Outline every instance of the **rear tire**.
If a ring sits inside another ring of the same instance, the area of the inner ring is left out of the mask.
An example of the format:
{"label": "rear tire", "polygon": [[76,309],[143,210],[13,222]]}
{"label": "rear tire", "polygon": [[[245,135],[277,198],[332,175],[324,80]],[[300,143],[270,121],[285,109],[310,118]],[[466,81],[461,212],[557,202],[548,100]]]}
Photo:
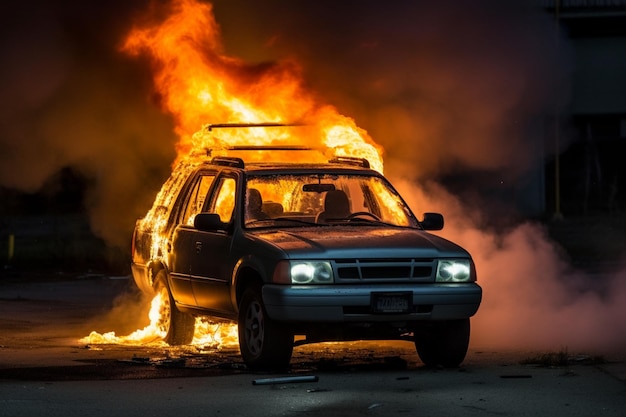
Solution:
{"label": "rear tire", "polygon": [[420,358],[425,365],[431,367],[442,366],[448,368],[458,367],[463,361],[468,350],[470,334],[470,320],[468,319],[455,320],[431,323],[427,327],[421,328],[415,331],[414,340],[417,352]]}
{"label": "rear tire", "polygon": [[261,294],[261,289],[259,286],[245,290],[239,306],[238,329],[240,350],[243,359],[247,366],[254,370],[282,370],[288,368],[293,350],[293,334],[279,323],[269,318],[264,307]]}
{"label": "rear tire", "polygon": [[170,345],[183,345],[190,344],[193,339],[195,328],[195,318],[189,314],[180,312],[176,306],[167,282],[167,275],[165,270],[160,270],[157,274],[154,285],[155,294],[160,294],[161,300],[157,322],[157,328],[164,341]]}

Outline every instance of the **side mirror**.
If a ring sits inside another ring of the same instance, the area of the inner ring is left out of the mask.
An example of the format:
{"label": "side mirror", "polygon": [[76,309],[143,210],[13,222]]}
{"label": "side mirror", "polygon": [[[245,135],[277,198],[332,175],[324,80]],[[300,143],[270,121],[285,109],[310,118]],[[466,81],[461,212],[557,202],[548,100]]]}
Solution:
{"label": "side mirror", "polygon": [[226,227],[226,223],[222,222],[219,214],[213,213],[197,213],[194,219],[194,227],[199,230],[203,231],[207,231],[224,230]]}
{"label": "side mirror", "polygon": [[420,222],[424,230],[439,230],[443,229],[444,225],[444,219],[442,214],[438,213],[424,213],[424,219]]}

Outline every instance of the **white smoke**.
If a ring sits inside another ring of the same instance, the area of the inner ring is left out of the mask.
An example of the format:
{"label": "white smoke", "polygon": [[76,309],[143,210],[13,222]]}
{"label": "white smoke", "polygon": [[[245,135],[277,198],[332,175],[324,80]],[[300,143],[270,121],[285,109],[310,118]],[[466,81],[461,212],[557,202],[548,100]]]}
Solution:
{"label": "white smoke", "polygon": [[472,322],[471,346],[510,349],[559,350],[565,348],[572,351],[602,354],[621,353],[626,349],[626,276],[626,261],[621,270],[607,274],[590,274],[574,268],[563,255],[563,249],[550,239],[543,224],[526,222],[502,231],[490,229],[482,225],[482,219],[476,208],[470,208],[441,188],[430,183],[426,190],[406,181],[398,181],[397,187],[420,217],[421,211],[437,211],[445,214],[445,226],[440,235],[461,245],[471,253],[476,263],[479,283],[483,289],[483,302]]}

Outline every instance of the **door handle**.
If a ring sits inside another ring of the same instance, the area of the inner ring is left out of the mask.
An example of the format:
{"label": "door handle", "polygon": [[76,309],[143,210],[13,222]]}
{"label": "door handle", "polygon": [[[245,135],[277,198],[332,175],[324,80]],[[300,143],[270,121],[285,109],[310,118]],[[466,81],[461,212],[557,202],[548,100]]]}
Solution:
{"label": "door handle", "polygon": [[202,249],[202,242],[200,241],[196,241],[195,243],[196,249],[196,253],[199,254],[201,253]]}

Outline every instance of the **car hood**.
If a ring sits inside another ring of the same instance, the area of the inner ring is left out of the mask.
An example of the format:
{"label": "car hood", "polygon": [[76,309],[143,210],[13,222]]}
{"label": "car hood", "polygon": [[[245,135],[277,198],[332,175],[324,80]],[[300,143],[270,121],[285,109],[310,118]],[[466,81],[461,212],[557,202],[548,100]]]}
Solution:
{"label": "car hood", "polygon": [[322,227],[284,230],[276,231],[256,231],[252,233],[255,237],[284,251],[289,258],[330,258],[334,259],[343,258],[365,258],[369,257],[380,258],[418,257],[422,258],[449,257],[469,257],[469,253],[459,246],[447,240],[419,229],[392,227],[340,226]]}

